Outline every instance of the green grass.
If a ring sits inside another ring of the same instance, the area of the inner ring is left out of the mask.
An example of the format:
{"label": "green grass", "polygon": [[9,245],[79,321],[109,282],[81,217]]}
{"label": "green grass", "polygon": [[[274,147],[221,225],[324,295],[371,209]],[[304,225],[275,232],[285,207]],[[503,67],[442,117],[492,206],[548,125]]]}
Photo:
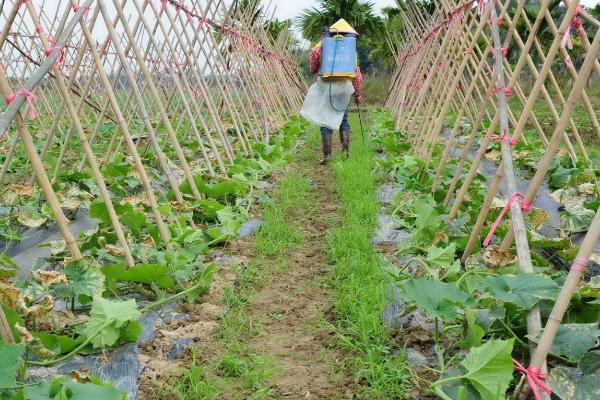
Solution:
{"label": "green grass", "polygon": [[[362,144],[355,133],[350,159],[344,161],[338,160],[333,165],[336,178],[335,187],[342,204],[340,214],[342,225],[328,233],[329,257],[335,268],[331,283],[335,291],[335,300],[340,339],[343,346],[350,350],[354,356],[350,357],[351,367],[366,384],[364,398],[375,399],[404,398],[408,374],[404,359],[390,354],[390,342],[382,321],[382,314],[385,303],[385,291],[388,281],[381,267],[380,257],[371,244],[372,233],[375,227],[378,205],[375,195],[377,180],[373,173],[374,165],[372,149],[369,144]],[[352,126],[358,126],[355,115],[351,120]]]}
{"label": "green grass", "polygon": [[276,193],[276,199],[274,203],[266,207],[264,214],[264,221],[256,240],[256,248],[259,254],[266,256],[274,256],[283,254],[283,252],[292,246],[299,245],[302,240],[302,234],[294,224],[290,223],[290,218],[294,218],[302,208],[303,204],[307,201],[310,191],[310,187],[306,179],[295,173],[289,173],[282,179]]}
{"label": "green grass", "polygon": [[391,77],[383,73],[375,75],[368,74],[364,76],[363,93],[364,103],[365,107],[372,106],[382,106],[389,89]]}
{"label": "green grass", "polygon": [[[572,117],[584,143],[588,149],[592,148],[596,150],[600,150],[600,144],[598,144],[598,138],[592,124],[592,120],[589,115],[582,101],[580,99],[575,107]],[[544,130],[548,138],[553,134],[556,124],[549,107],[543,96],[540,94],[533,108],[533,113]],[[593,107],[595,112],[596,118],[600,120],[600,110],[596,106],[600,101],[600,84],[595,77],[586,88],[586,92]],[[518,119],[524,106],[516,95],[509,98],[509,105],[515,116]],[[548,91],[559,115],[562,113],[563,107],[557,94],[553,87],[549,87]],[[570,93],[571,83],[563,82],[562,87],[563,96],[566,101]],[[527,127],[533,128],[534,126],[532,122],[528,121]],[[572,143],[576,147],[575,139],[572,139]],[[527,94],[531,88],[526,88]],[[570,126],[568,130],[570,133]]]}
{"label": "green grass", "polygon": [[[205,371],[199,364],[197,354],[198,350],[197,347],[192,347],[192,360],[189,368],[184,373],[184,374],[174,389],[174,394],[177,398],[184,399],[195,399],[212,400],[218,398],[218,390],[214,382],[207,377]],[[158,393],[158,398],[166,398],[170,397],[167,393],[161,392]]]}

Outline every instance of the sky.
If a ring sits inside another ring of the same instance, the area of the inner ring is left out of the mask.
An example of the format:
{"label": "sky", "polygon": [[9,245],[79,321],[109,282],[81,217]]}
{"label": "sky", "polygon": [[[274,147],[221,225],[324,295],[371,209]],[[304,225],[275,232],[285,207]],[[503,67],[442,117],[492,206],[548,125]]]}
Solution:
{"label": "sky", "polygon": [[[279,0],[273,0],[273,5],[277,7],[275,15],[279,19],[285,19],[294,18],[300,14],[303,9],[316,6],[319,4],[319,0],[305,0],[301,1]],[[396,6],[396,2],[393,0],[369,0],[374,3],[378,11],[382,8],[388,6]],[[581,4],[589,7],[600,3],[600,0],[581,0]]]}
{"label": "sky", "polygon": [[[308,8],[317,6],[320,2],[317,0],[305,0],[301,1],[279,0],[273,0],[273,6],[277,7],[275,15],[278,19],[293,19],[301,14],[302,10]],[[378,11],[382,8],[388,6],[396,6],[396,2],[393,0],[369,0],[374,3]]]}
{"label": "sky", "polygon": [[[292,1],[288,0],[272,0],[271,5],[275,11],[274,15],[278,20],[293,19],[295,27],[294,32],[294,36],[300,39],[301,37],[300,31],[295,22],[295,18],[301,14],[303,10],[317,6],[320,2],[317,0]],[[375,4],[375,10],[379,13],[382,8],[390,6],[396,7],[397,5],[396,0],[368,0]],[[588,7],[592,7],[600,3],[600,0],[581,0],[580,3]],[[299,41],[305,45],[309,44],[302,40]],[[264,4],[269,4],[269,2],[265,0]]]}

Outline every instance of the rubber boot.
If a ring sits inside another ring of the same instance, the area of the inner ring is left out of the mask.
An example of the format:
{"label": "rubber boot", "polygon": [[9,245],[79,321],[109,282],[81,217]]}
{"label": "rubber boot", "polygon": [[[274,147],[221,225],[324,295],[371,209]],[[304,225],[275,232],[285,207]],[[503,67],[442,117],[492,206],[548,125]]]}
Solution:
{"label": "rubber boot", "polygon": [[331,160],[332,148],[332,137],[331,133],[326,135],[322,135],[323,147],[323,160],[321,161],[321,165],[325,165],[326,164]]}
{"label": "rubber boot", "polygon": [[350,157],[349,156],[349,141],[350,143],[349,131],[340,131],[340,140],[342,148],[342,151],[346,158]]}

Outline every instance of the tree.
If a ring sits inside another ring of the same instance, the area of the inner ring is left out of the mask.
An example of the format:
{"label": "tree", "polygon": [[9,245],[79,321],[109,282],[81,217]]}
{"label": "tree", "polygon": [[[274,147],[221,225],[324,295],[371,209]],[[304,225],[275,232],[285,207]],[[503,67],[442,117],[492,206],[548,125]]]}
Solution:
{"label": "tree", "polygon": [[402,17],[399,8],[391,7],[386,7],[382,9],[383,15],[383,23],[384,27],[383,34],[376,37],[369,38],[369,45],[371,48],[370,56],[376,63],[380,69],[392,69],[395,64],[395,58],[398,52],[398,48],[400,41],[400,37],[402,34]]}
{"label": "tree", "polygon": [[596,4],[593,8],[589,9],[589,13],[595,18],[599,20],[600,20],[600,4]]}
{"label": "tree", "polygon": [[289,31],[293,22],[290,19],[281,21],[277,19],[272,20],[267,20],[264,25],[264,27],[269,37],[274,44],[278,40],[282,32],[288,31],[288,35],[286,39],[291,43],[289,44],[295,44],[295,40]]}
{"label": "tree", "polygon": [[307,9],[296,19],[301,27],[304,38],[310,41],[315,41],[320,38],[323,26],[332,26],[338,19],[343,18],[351,25],[362,35],[367,36],[374,36],[380,34],[384,28],[382,18],[376,15],[374,11],[374,3],[368,1],[364,2],[359,0],[322,0],[320,6]]}

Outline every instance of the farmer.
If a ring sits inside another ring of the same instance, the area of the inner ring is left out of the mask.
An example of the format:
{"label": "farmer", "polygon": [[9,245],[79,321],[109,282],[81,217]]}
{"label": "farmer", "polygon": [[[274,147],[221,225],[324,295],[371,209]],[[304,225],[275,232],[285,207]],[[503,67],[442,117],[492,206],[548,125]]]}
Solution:
{"label": "farmer", "polygon": [[[322,76],[323,81],[330,80],[334,81],[351,79],[354,90],[353,96],[356,104],[361,105],[363,100],[361,91],[362,89],[363,77],[360,69],[356,61],[356,54],[354,49],[354,62],[356,66],[352,74],[336,74],[332,73],[327,76]],[[323,37],[329,37],[335,35],[351,35],[358,36],[357,32],[343,19],[341,19],[329,28],[324,28]],[[333,130],[328,127],[321,126],[320,131],[321,131],[323,147],[323,159],[320,164],[325,164],[331,159],[332,149],[332,138]],[[343,153],[347,156],[349,155],[349,140],[350,126],[348,122],[348,109],[346,108],[339,128],[340,138]],[[311,74],[316,74],[320,71],[322,59],[322,43],[320,42],[311,49],[309,56],[309,65]],[[328,95],[331,96],[331,90]]]}

